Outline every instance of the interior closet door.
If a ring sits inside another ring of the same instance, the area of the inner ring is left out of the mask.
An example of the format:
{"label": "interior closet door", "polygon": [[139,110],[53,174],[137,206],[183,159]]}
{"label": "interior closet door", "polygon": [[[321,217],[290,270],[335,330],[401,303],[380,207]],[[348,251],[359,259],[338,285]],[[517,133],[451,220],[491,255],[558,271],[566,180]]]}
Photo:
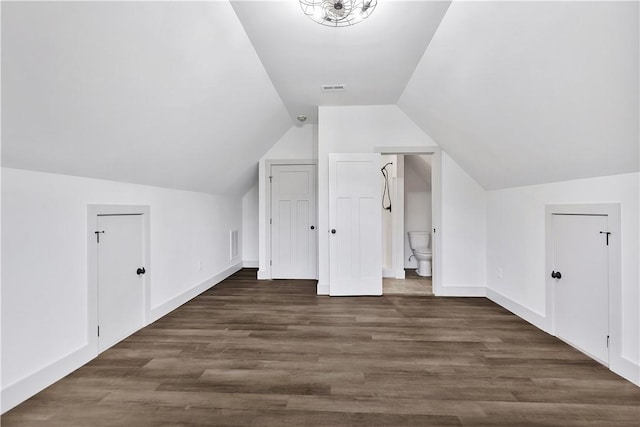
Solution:
{"label": "interior closet door", "polygon": [[102,352],[144,326],[144,271],[144,255],[143,222],[142,215],[99,215],[97,221],[98,227],[97,236],[98,276],[98,325],[99,329],[98,344],[99,351]]}
{"label": "interior closet door", "polygon": [[329,209],[330,287],[329,291],[331,296],[364,295],[382,295],[382,237],[380,171],[380,154],[329,154]]}
{"label": "interior closet door", "polygon": [[553,247],[554,253],[552,277],[554,276],[554,314],[556,335],[604,364],[608,365],[609,304],[608,297],[608,248],[607,243],[608,219],[607,215],[571,215],[553,214]]}
{"label": "interior closet door", "polygon": [[317,237],[316,214],[316,165],[272,165],[271,170],[271,193],[272,197],[271,204],[272,213],[271,218],[271,264],[272,279],[317,279]]}

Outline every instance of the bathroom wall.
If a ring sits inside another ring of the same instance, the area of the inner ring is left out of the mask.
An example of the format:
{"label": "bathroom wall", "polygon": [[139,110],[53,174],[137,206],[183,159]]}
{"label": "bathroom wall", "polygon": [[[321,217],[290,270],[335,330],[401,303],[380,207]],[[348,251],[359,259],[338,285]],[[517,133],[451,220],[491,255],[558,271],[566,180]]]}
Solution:
{"label": "bathroom wall", "polygon": [[[396,174],[397,155],[382,155],[380,168],[384,167],[388,163],[393,163],[386,167],[388,186],[386,195],[384,195],[383,206],[389,206],[389,200],[391,200],[392,210],[384,209],[382,204],[380,208],[382,211],[382,255],[383,277],[393,277],[393,209],[397,199],[396,188],[397,172]],[[385,177],[380,173],[381,193],[384,194],[385,184]]]}
{"label": "bathroom wall", "polygon": [[404,268],[417,268],[417,263],[415,259],[408,260],[412,253],[409,243],[408,236],[408,231],[427,231],[432,230],[432,205],[431,182],[431,155],[404,155],[405,165],[404,208]]}

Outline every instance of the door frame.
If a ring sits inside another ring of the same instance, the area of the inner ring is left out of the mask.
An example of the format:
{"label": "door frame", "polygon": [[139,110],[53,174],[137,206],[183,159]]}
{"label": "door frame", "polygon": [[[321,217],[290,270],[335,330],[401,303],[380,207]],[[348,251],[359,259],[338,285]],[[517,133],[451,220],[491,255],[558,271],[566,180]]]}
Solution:
{"label": "door frame", "polygon": [[[432,238],[431,242],[432,250],[432,277],[433,295],[438,296],[443,296],[442,285],[442,269],[443,263],[442,238],[442,161],[442,151],[440,146],[409,146],[405,147],[399,146],[397,147],[374,147],[374,152],[392,155],[432,155],[431,174],[432,222]],[[404,252],[404,240],[402,240],[402,245],[400,250]],[[401,267],[404,268],[404,262]]]}
{"label": "door frame", "polygon": [[556,336],[555,313],[555,294],[554,290],[555,280],[551,278],[550,273],[553,269],[554,253],[553,215],[585,215],[608,216],[608,230],[612,233],[609,237],[608,264],[608,308],[609,330],[609,368],[616,373],[626,372],[633,364],[623,357],[622,338],[622,288],[621,273],[622,269],[621,258],[621,226],[620,203],[606,203],[604,204],[578,204],[546,205],[545,210],[545,295],[546,329],[550,334]]}
{"label": "door frame", "polygon": [[98,325],[98,257],[95,232],[97,228],[98,216],[111,215],[141,215],[143,227],[143,263],[147,271],[143,276],[143,326],[148,325],[150,318],[150,288],[152,271],[150,260],[150,207],[146,205],[116,205],[88,204],[87,209],[87,334],[87,341],[89,348],[95,349],[95,355],[99,354],[97,329]]}
{"label": "door frame", "polygon": [[[265,259],[266,263],[264,273],[261,273],[259,279],[271,280],[273,278],[271,262],[272,257],[272,237],[270,220],[272,212],[271,210],[272,204],[271,177],[272,166],[287,165],[316,165],[315,194],[315,208],[316,223],[318,219],[318,187],[317,164],[317,160],[311,159],[274,159],[272,160],[265,160],[264,176],[265,188],[265,209],[264,213],[265,235]],[[316,280],[319,268],[318,255],[318,239],[316,239]]]}

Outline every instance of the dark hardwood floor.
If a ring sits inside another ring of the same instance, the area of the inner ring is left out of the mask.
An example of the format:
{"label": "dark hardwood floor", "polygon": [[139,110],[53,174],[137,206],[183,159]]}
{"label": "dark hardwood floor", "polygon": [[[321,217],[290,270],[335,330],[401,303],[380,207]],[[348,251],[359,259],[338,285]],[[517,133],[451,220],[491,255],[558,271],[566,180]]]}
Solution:
{"label": "dark hardwood floor", "polygon": [[438,298],[427,296],[395,296],[342,298],[316,297],[314,281],[255,281],[255,270],[243,270],[107,351],[88,364],[2,416],[2,426],[146,426],[150,425],[309,426],[640,426],[640,389],[557,339],[541,331],[484,298]]}

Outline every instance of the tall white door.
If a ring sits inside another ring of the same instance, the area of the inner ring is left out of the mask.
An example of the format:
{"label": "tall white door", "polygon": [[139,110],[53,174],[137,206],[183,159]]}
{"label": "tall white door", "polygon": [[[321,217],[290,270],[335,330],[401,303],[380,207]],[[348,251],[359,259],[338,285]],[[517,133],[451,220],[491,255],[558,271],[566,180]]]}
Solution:
{"label": "tall white door", "polygon": [[272,182],[271,192],[272,196],[271,209],[271,236],[272,278],[283,279],[317,279],[317,235],[316,212],[316,165],[272,165],[271,170]]}
{"label": "tall white door", "polygon": [[143,224],[142,215],[98,215],[98,229],[98,303],[99,351],[102,352],[144,326],[144,273],[140,269],[144,268],[143,261],[144,256],[143,247]]}
{"label": "tall white door", "polygon": [[556,335],[602,363],[608,365],[609,304],[608,299],[608,256],[607,235],[603,233],[608,231],[608,217],[604,215],[571,215],[553,214],[553,241],[554,259],[553,272],[548,273],[554,275],[554,314]]}
{"label": "tall white door", "polygon": [[381,194],[379,182],[380,166],[380,154],[366,154],[329,154],[329,203],[330,295],[335,296],[360,295],[382,295],[382,249]]}

